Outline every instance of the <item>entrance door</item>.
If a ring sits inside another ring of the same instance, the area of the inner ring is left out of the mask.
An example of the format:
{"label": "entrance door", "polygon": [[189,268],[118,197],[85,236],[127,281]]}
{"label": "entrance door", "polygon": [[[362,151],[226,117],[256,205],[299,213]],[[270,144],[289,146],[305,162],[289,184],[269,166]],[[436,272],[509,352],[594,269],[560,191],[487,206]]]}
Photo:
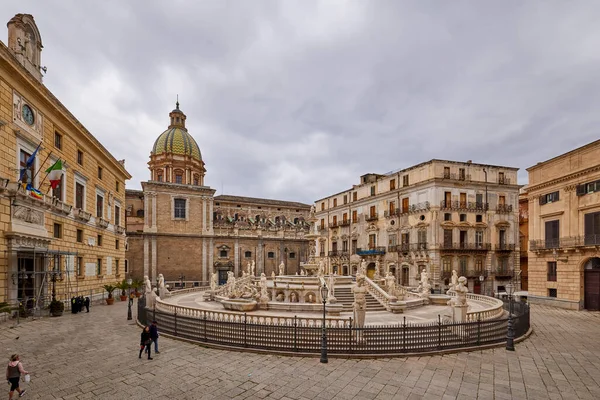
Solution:
{"label": "entrance door", "polygon": [[367,268],[367,276],[369,279],[373,279],[375,272],[375,265],[374,263],[370,263]]}
{"label": "entrance door", "polygon": [[228,278],[227,274],[228,270],[226,270],[220,269],[222,270],[218,270],[218,284],[221,285],[226,284]]}
{"label": "entrance door", "polygon": [[478,278],[474,280],[474,285],[473,290],[474,294],[481,294],[481,283],[479,279]]}
{"label": "entrance door", "polygon": [[402,285],[405,286],[409,286],[409,267],[403,267],[402,270]]}
{"label": "entrance door", "polygon": [[28,309],[33,308],[34,304],[35,290],[35,265],[33,255],[30,256],[26,255],[19,255],[18,260],[18,293],[17,295],[21,302],[24,302],[26,308]]}
{"label": "entrance door", "polygon": [[595,311],[600,311],[600,258],[596,257],[587,261],[584,267],[584,309]]}

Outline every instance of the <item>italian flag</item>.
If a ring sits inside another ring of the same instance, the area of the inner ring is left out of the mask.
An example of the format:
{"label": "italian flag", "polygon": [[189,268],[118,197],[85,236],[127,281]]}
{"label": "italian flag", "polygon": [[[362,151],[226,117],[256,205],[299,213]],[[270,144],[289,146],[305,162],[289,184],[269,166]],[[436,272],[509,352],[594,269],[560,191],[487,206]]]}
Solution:
{"label": "italian flag", "polygon": [[60,159],[44,172],[48,173],[48,178],[50,182],[52,189],[55,189],[60,183],[63,172],[63,168],[61,159]]}

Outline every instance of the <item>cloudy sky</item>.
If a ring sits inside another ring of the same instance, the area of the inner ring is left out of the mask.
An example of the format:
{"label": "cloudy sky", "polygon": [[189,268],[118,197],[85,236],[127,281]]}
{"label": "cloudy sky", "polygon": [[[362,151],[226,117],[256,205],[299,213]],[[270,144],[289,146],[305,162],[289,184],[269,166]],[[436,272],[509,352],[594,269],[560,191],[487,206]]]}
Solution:
{"label": "cloudy sky", "polygon": [[[133,176],[127,187],[136,188],[150,176],[146,165],[154,140],[166,127],[178,93],[189,131],[199,144],[207,169],[206,184],[226,194],[310,202],[351,187],[363,173],[389,171],[437,158],[521,167],[519,183],[528,181],[525,168],[599,138],[600,70],[600,2],[594,1],[332,1],[225,1],[74,0],[48,1],[0,0],[0,20],[7,22],[16,12],[33,14],[43,39],[42,64],[49,68],[44,83],[118,159],[126,158],[126,167]],[[6,44],[6,29],[0,38]]]}

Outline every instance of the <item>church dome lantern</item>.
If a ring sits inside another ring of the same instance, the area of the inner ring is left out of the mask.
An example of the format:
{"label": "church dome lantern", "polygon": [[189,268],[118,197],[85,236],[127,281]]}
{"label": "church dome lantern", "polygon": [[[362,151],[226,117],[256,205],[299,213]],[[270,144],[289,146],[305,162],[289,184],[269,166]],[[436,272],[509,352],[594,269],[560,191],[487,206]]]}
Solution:
{"label": "church dome lantern", "polygon": [[176,102],[176,108],[169,114],[170,120],[170,124],[167,129],[157,138],[152,149],[150,157],[149,168],[151,172],[151,180],[155,181],[181,184],[196,185],[203,185],[205,172],[204,163],[202,160],[200,149],[197,143],[185,126],[186,116],[179,108],[179,102]]}

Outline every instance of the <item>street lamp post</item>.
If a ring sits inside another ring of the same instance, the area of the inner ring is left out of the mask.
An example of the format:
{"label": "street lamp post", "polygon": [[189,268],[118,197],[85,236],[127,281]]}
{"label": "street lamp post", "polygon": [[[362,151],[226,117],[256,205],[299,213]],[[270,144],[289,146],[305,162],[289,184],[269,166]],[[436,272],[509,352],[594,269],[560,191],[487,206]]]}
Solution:
{"label": "street lamp post", "polygon": [[127,320],[132,320],[132,313],[131,309],[133,301],[132,294],[131,296],[131,291],[132,279],[128,277],[127,282],[129,291],[128,302],[128,311]]}
{"label": "street lamp post", "polygon": [[56,301],[56,291],[55,284],[58,277],[59,279],[61,272],[55,267],[49,272],[50,274],[52,285],[52,300],[53,302]]}
{"label": "street lamp post", "polygon": [[323,279],[322,284],[320,289],[323,306],[322,334],[321,354],[320,363],[328,363],[327,352],[327,347],[326,324],[326,306],[328,291],[328,289]]}
{"label": "street lamp post", "polygon": [[506,285],[505,290],[509,297],[509,312],[507,333],[506,350],[513,351],[515,350],[514,343],[514,335],[513,316],[512,318],[513,310],[513,302],[514,286],[512,282]]}
{"label": "street lamp post", "polygon": [[484,281],[485,277],[482,275],[479,276],[480,284],[480,290],[483,295],[487,294],[486,293],[485,290],[485,286]]}

